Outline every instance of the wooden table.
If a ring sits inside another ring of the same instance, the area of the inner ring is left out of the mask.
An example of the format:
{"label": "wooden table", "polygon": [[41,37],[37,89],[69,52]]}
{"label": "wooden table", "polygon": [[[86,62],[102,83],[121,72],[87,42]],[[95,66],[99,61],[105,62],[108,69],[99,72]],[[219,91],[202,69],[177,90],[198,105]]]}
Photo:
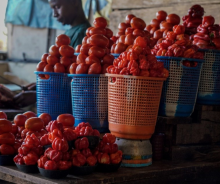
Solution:
{"label": "wooden table", "polygon": [[92,174],[85,176],[77,176],[69,175],[64,179],[56,180],[48,179],[43,177],[39,174],[29,174],[23,173],[18,170],[16,166],[8,166],[6,167],[0,166],[0,179],[14,183],[21,184],[31,184],[35,183],[40,184],[88,184],[88,183],[92,184],[123,183],[138,183],[136,184],[145,183],[162,183],[160,184],[169,183],[187,183],[191,182],[196,183],[220,183],[220,162],[193,162],[177,163],[173,163],[167,160],[155,162],[150,166],[142,168],[119,168],[118,172],[110,173],[105,173],[95,172]]}

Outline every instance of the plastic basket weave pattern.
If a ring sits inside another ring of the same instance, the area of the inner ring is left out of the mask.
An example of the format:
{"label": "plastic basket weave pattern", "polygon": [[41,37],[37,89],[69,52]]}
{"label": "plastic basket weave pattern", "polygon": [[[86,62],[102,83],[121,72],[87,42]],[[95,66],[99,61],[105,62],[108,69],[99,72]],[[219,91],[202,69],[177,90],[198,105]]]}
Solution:
{"label": "plastic basket weave pattern", "polygon": [[78,74],[70,74],[67,76],[72,77],[71,87],[72,99],[72,109],[73,115],[75,118],[75,125],[77,125],[82,122],[89,122],[92,126],[94,128],[100,131],[100,132],[104,132],[108,131],[108,100],[107,96],[108,92],[108,78],[104,75],[98,75]]}
{"label": "plastic basket weave pattern", "polygon": [[[164,63],[164,67],[169,70],[169,76],[167,80],[164,84],[161,99],[159,111],[159,115],[165,116],[182,117],[189,117],[193,112],[197,95],[200,76],[203,60],[187,58],[169,57],[157,56],[157,60]],[[199,62],[196,67],[187,67],[182,64],[183,60]]]}
{"label": "plastic basket weave pattern", "polygon": [[[42,113],[49,113],[51,116],[54,121],[56,119],[58,115],[65,113],[72,113],[71,92],[71,86],[70,84],[71,80],[67,75],[67,74],[60,73],[40,72],[35,72],[35,73],[37,77],[37,82],[36,86],[37,90],[36,89],[37,95],[37,114],[39,115]],[[50,78],[48,79],[41,79],[41,77],[37,74],[46,74],[50,76]]]}
{"label": "plastic basket weave pattern", "polygon": [[108,110],[109,130],[117,137],[128,139],[149,139],[154,132],[158,111],[161,94],[164,79],[158,78],[140,77],[121,75],[110,74],[106,74],[108,77]]}
{"label": "plastic basket weave pattern", "polygon": [[211,105],[219,105],[220,103],[220,51],[218,50],[200,50],[205,52],[205,57],[204,55],[205,62],[202,69],[201,74],[198,92],[197,103]]}

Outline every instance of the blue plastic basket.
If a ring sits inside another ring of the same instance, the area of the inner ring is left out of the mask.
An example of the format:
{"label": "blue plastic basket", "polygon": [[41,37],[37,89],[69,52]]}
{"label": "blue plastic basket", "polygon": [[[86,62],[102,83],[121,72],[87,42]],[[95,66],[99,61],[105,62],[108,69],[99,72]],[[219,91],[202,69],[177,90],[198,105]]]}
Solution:
{"label": "blue plastic basket", "polygon": [[220,103],[220,50],[213,50],[203,49],[205,50],[200,50],[204,52],[205,56],[204,55],[205,62],[202,69],[201,74],[199,86],[197,99],[197,103],[208,105],[219,105]]}
{"label": "blue plastic basket", "polygon": [[98,75],[78,74],[70,74],[67,76],[72,77],[71,87],[72,99],[72,109],[73,115],[75,118],[75,126],[82,122],[89,122],[92,126],[93,128],[98,130],[101,132],[108,132],[108,79],[109,78],[104,75]]}
{"label": "blue plastic basket", "polygon": [[[164,67],[169,70],[169,75],[168,79],[164,82],[161,99],[159,111],[159,115],[163,116],[184,117],[189,117],[193,112],[197,95],[200,76],[202,65],[204,60],[195,59],[187,58],[172,57],[156,56],[157,60],[164,63]],[[182,64],[182,62],[187,60],[188,61],[194,61],[199,63],[196,67],[187,67]]]}
{"label": "blue plastic basket", "polygon": [[111,56],[112,54],[115,58],[115,59],[119,57],[120,55],[121,54],[117,54],[111,53]]}
{"label": "blue plastic basket", "polygon": [[[36,93],[37,91],[37,115],[39,115],[42,113],[49,113],[54,121],[60,114],[68,113],[72,113],[71,92],[71,79],[66,75],[68,74],[61,73],[41,72],[33,72],[36,74],[37,78],[36,89],[37,87]],[[38,75],[41,74],[46,74],[50,76],[50,78],[48,79],[43,79]]]}

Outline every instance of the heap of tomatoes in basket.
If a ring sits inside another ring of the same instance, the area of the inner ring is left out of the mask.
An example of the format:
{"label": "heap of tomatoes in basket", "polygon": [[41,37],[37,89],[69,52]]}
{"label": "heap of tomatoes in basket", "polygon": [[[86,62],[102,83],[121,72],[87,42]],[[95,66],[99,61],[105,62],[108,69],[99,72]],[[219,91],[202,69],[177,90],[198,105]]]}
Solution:
{"label": "heap of tomatoes in basket", "polygon": [[169,74],[168,70],[164,68],[164,66],[163,62],[158,62],[155,56],[151,54],[151,50],[147,44],[147,42],[143,37],[139,36],[134,41],[133,45],[129,50],[122,53],[120,55],[117,59],[114,60],[113,65],[112,65],[107,68],[107,72],[111,74],[131,75],[136,76],[157,77],[166,78],[170,75]]}
{"label": "heap of tomatoes in basket", "polygon": [[114,57],[110,53],[109,49],[113,43],[110,39],[113,35],[112,31],[106,27],[107,25],[107,21],[103,17],[99,17],[95,19],[93,23],[94,27],[91,27],[87,29],[86,34],[87,36],[83,38],[82,45],[77,45],[76,52],[79,52],[79,54],[77,57],[76,62],[71,68],[70,73],[73,74],[102,74],[106,73],[106,68],[113,63]]}
{"label": "heap of tomatoes in basket", "polygon": [[[47,53],[43,54],[41,60],[38,64],[36,70],[39,71],[48,72],[65,73],[69,73],[69,69],[72,63],[76,62],[76,57],[74,54],[74,48],[69,45],[70,43],[70,38],[67,36],[63,34],[62,34],[56,37],[56,45],[52,45],[49,49],[49,53]],[[48,74],[43,77],[48,78],[49,78]]]}

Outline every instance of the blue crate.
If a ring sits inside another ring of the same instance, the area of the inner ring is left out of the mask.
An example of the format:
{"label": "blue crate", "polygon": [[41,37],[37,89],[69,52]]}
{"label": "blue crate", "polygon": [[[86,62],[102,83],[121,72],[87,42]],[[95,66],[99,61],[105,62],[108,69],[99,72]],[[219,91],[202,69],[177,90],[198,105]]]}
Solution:
{"label": "blue crate", "polygon": [[75,126],[82,122],[89,122],[93,128],[98,130],[101,132],[108,132],[108,79],[109,78],[104,75],[98,75],[78,74],[69,74],[68,76],[72,78],[71,84],[72,102],[72,111],[73,115],[75,118]]}
{"label": "blue crate", "polygon": [[205,56],[204,55],[205,62],[202,69],[201,74],[199,86],[197,99],[197,103],[201,104],[210,105],[220,105],[220,50],[215,50],[201,49],[199,50],[204,52]]}
{"label": "blue crate", "polygon": [[115,59],[119,57],[120,55],[121,54],[117,54],[111,53],[111,56],[112,54],[115,58]]}
{"label": "blue crate", "polygon": [[[36,74],[37,78],[36,88],[37,98],[37,113],[38,117],[41,113],[48,113],[52,116],[52,120],[54,120],[61,114],[67,113],[71,114],[72,113],[71,92],[71,79],[66,75],[68,74],[61,73],[41,72],[33,72]],[[41,74],[46,74],[50,76],[50,78],[48,79],[43,79],[38,75]]]}
{"label": "blue crate", "polygon": [[[197,95],[201,69],[203,64],[204,60],[188,58],[171,57],[157,56],[157,60],[160,62],[164,62],[164,67],[169,70],[169,75],[168,79],[164,83],[162,93],[159,110],[159,115],[163,116],[184,117],[189,117],[193,112]],[[190,61],[195,61],[199,64],[195,67],[186,67],[181,63],[185,60]]]}

